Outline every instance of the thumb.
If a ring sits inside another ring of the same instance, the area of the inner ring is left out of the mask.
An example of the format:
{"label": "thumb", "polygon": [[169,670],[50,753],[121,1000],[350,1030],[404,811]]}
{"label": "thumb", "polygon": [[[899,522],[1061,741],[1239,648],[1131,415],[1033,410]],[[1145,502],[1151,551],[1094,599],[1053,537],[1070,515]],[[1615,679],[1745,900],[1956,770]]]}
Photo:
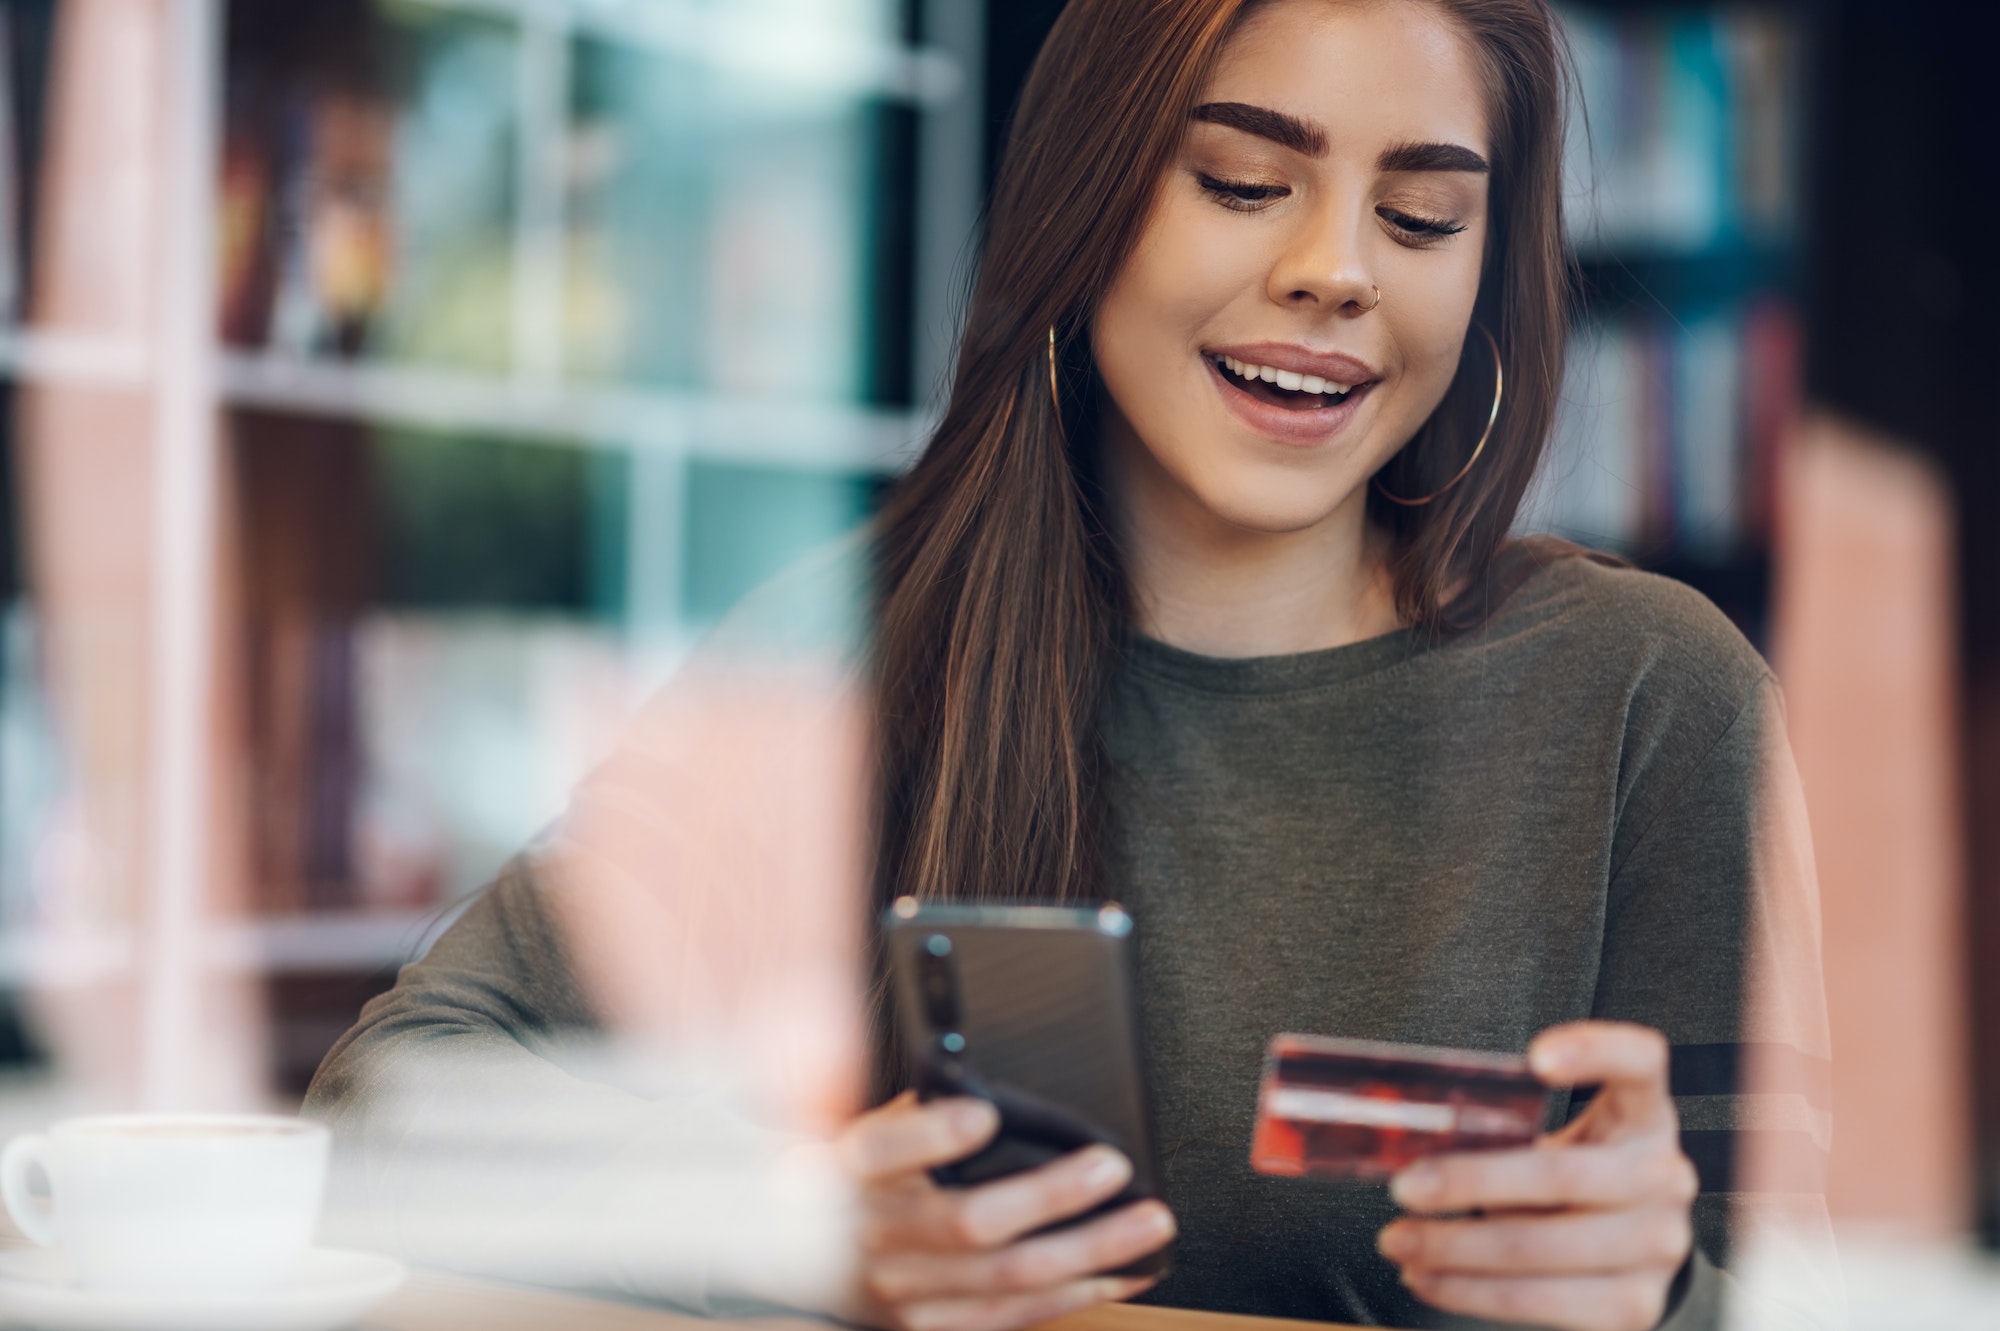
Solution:
{"label": "thumb", "polygon": [[1599,1088],[1593,1103],[1569,1127],[1592,1139],[1668,1129],[1677,1123],[1669,1085],[1669,1048],[1665,1037],[1653,1028],[1625,1022],[1583,1021],[1548,1028],[1529,1047],[1530,1068],[1543,1080],[1553,1085],[1592,1086]]}

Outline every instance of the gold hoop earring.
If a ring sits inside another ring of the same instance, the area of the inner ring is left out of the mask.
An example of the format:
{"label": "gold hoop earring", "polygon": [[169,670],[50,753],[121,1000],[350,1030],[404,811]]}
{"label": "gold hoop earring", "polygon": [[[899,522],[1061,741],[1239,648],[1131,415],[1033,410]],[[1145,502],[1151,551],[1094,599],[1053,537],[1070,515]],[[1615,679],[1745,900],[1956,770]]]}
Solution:
{"label": "gold hoop earring", "polygon": [[1374,482],[1376,490],[1386,499],[1400,506],[1413,507],[1427,505],[1451,489],[1465,477],[1479,458],[1489,438],[1501,405],[1503,388],[1503,369],[1497,341],[1485,326],[1475,321],[1473,326],[1479,328],[1490,345],[1495,365],[1495,386],[1492,404],[1484,430],[1471,455],[1457,473],[1439,489],[1421,498],[1405,498],[1388,491],[1377,476]]}
{"label": "gold hoop earring", "polygon": [[1371,312],[1381,304],[1382,296],[1378,286],[1370,285],[1376,298],[1372,304],[1365,306],[1357,306],[1357,310],[1362,313]]}

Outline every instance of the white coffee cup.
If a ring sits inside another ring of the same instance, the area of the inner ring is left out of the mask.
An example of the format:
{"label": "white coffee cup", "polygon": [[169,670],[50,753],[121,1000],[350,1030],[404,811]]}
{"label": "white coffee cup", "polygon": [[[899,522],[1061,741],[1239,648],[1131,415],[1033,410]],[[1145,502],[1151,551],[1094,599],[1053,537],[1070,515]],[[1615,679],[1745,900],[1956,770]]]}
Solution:
{"label": "white coffee cup", "polygon": [[[330,1136],[323,1125],[281,1116],[218,1114],[143,1114],[78,1117],[12,1140],[0,1154],[0,1195],[17,1226],[36,1243],[62,1249],[83,1285],[96,1288],[155,1291],[232,1291],[274,1287],[286,1279],[312,1239],[326,1182]],[[43,1205],[30,1192],[30,1172],[39,1166],[48,1179],[50,1199]]]}

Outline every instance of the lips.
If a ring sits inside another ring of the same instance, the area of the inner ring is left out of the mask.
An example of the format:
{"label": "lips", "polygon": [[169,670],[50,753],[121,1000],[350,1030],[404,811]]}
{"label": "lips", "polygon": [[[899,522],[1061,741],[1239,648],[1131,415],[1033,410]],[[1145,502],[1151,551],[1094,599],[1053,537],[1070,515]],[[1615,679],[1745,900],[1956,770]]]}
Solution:
{"label": "lips", "polygon": [[[1301,349],[1266,346],[1212,350],[1202,357],[1228,410],[1246,425],[1265,437],[1294,447],[1321,444],[1343,431],[1378,382],[1371,368],[1346,356],[1312,354]],[[1320,393],[1284,388],[1274,377],[1246,377],[1242,371],[1266,368],[1283,372],[1284,382],[1322,380]],[[1343,393],[1328,392],[1344,383],[1354,385]]]}
{"label": "lips", "polygon": [[1292,343],[1258,342],[1207,347],[1204,354],[1306,377],[1314,377],[1341,385],[1359,385],[1379,379],[1379,373],[1366,362],[1348,354],[1332,351],[1317,351]]}
{"label": "lips", "polygon": [[1310,410],[1338,405],[1352,389],[1353,385],[1239,361],[1231,357],[1223,356],[1216,358],[1232,383],[1259,399],[1280,407],[1296,410]]}

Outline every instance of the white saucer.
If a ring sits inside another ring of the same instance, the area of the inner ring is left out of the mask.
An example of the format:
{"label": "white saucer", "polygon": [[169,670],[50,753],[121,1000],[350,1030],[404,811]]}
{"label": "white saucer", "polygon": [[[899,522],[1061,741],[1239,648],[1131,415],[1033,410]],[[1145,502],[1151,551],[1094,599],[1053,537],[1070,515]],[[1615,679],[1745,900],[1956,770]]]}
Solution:
{"label": "white saucer", "polygon": [[403,1283],[406,1273],[402,1264],[386,1256],[318,1246],[305,1252],[291,1278],[274,1290],[220,1293],[186,1292],[156,1293],[92,1290],[79,1286],[60,1252],[38,1248],[0,1253],[0,1320],[50,1331],[329,1331],[350,1324]]}

